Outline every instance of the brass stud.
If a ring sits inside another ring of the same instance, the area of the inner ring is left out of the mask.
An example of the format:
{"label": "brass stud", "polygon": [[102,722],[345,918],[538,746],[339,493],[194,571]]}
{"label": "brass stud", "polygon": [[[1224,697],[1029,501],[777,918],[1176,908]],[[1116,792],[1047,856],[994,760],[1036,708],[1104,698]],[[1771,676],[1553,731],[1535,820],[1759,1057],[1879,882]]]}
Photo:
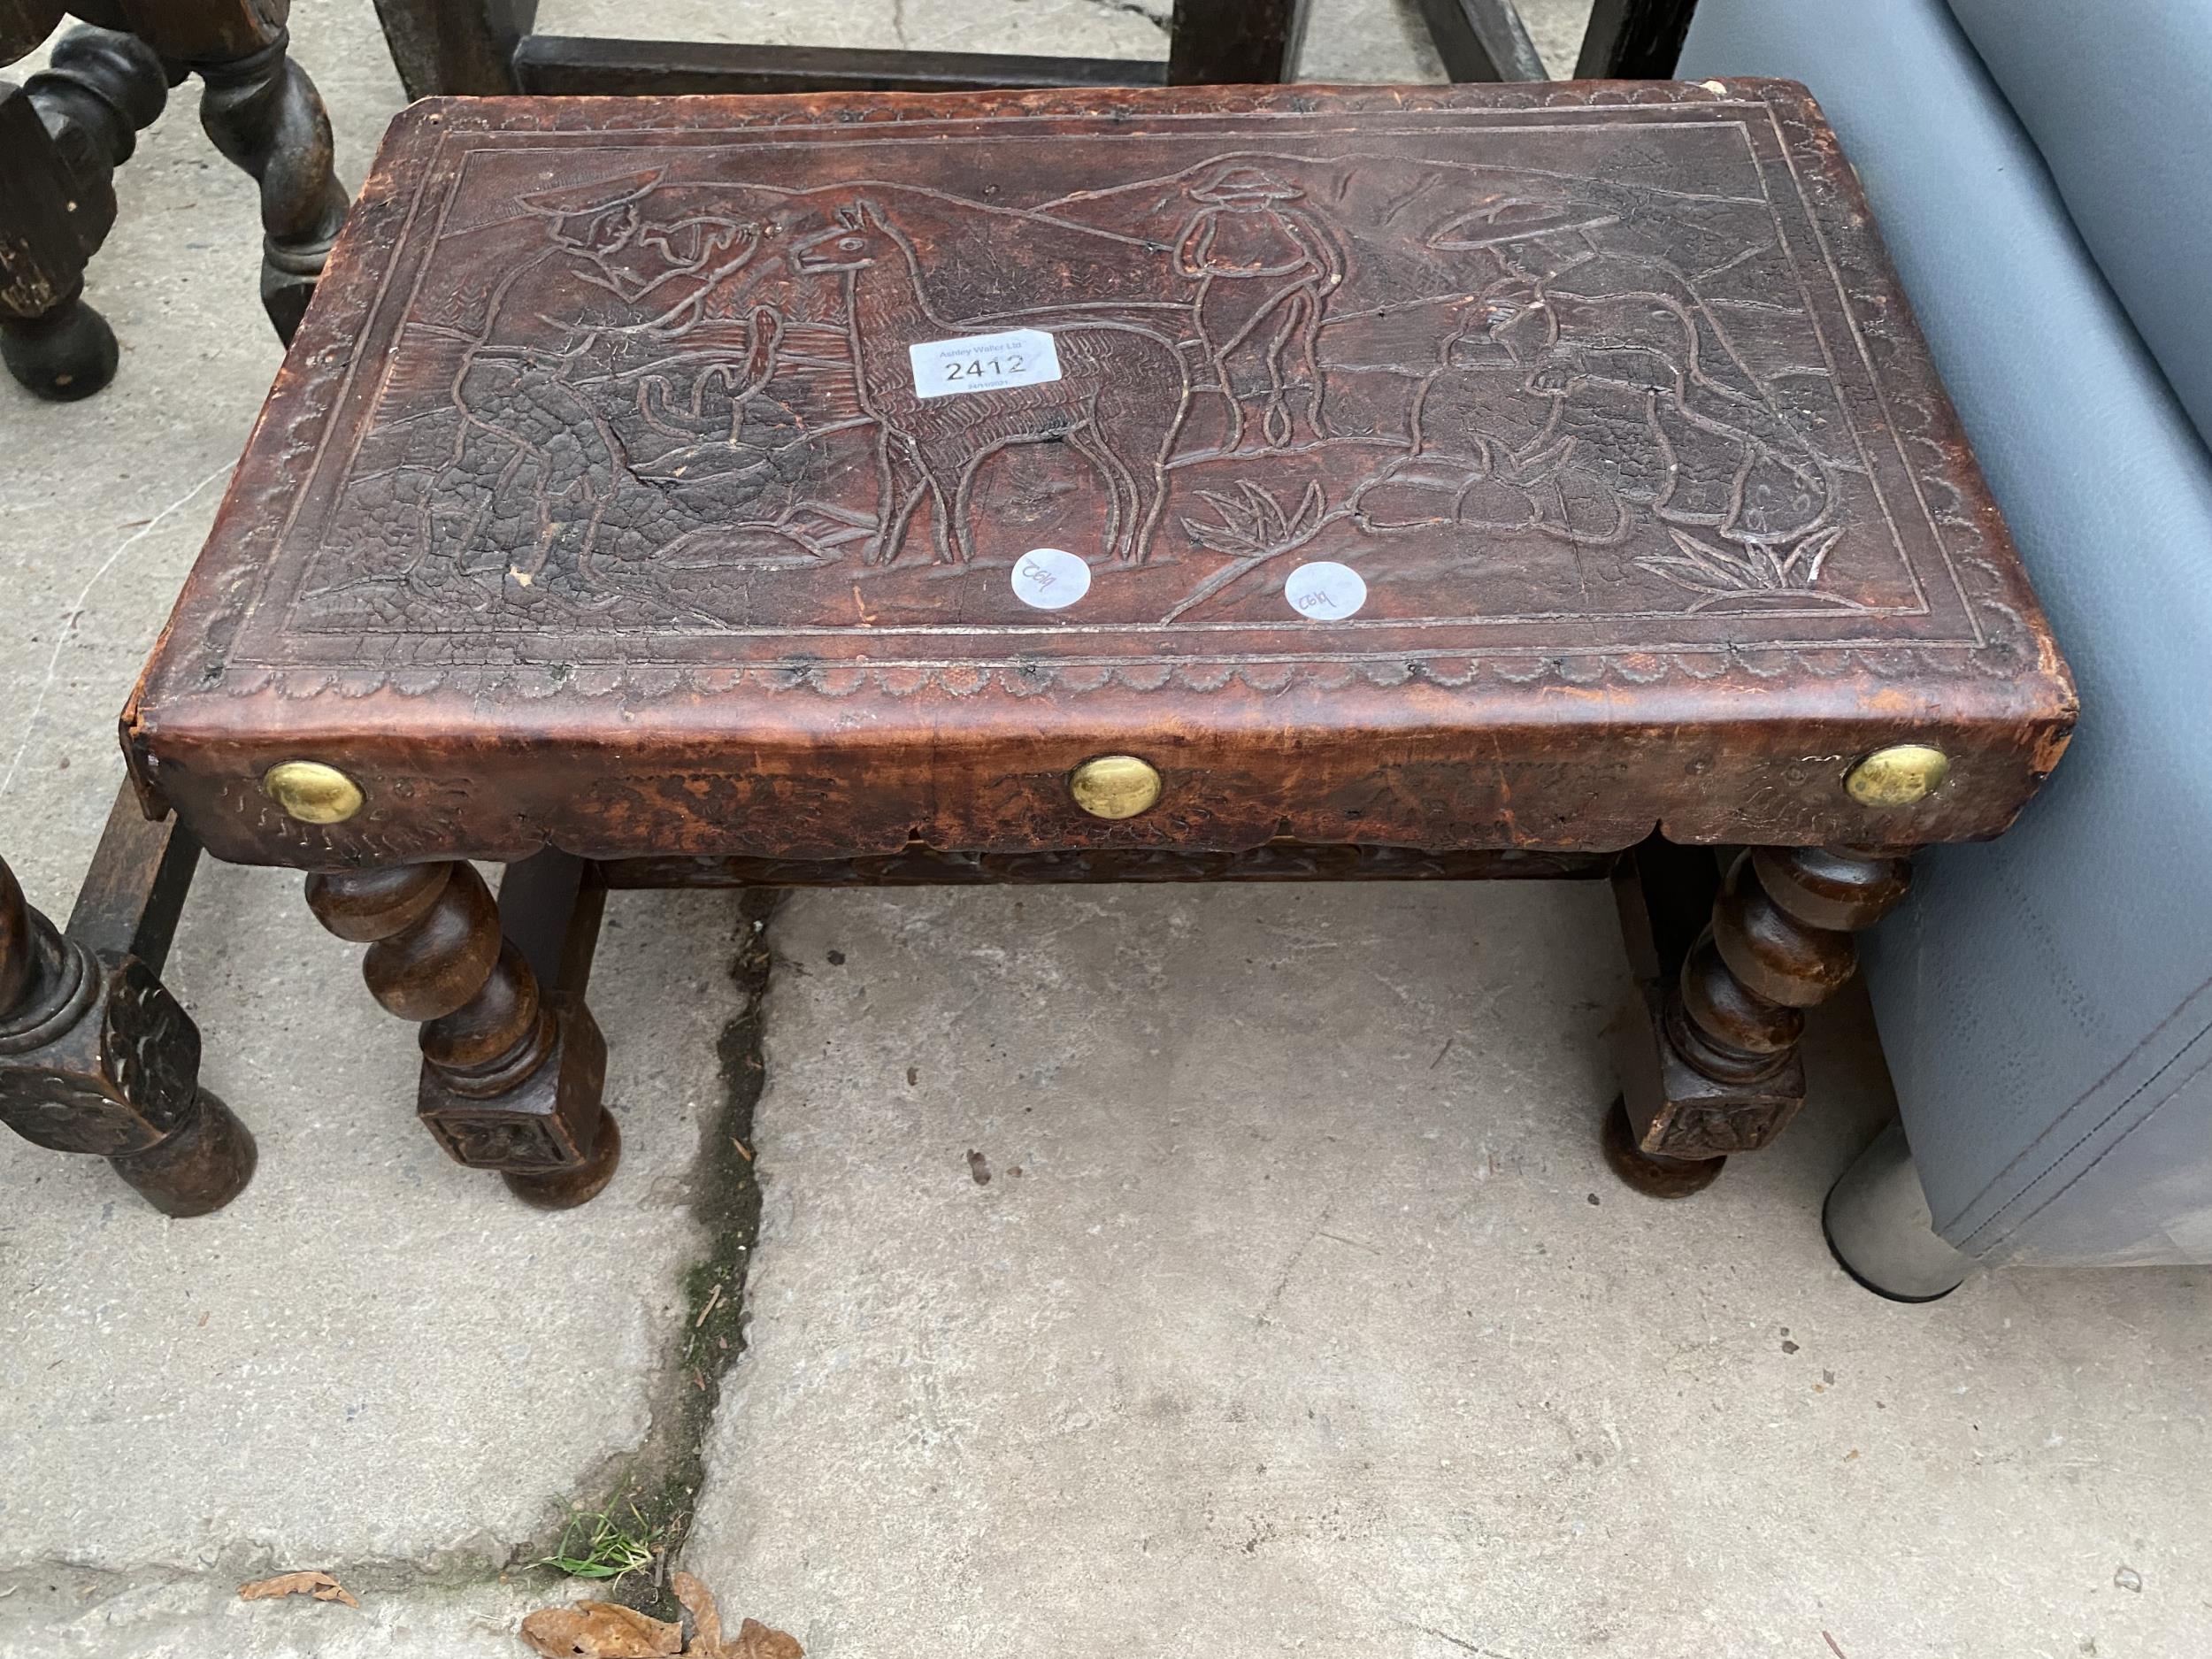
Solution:
{"label": "brass stud", "polygon": [[358,812],[365,799],[360,787],[344,773],[326,764],[311,761],[288,761],[272,767],[262,778],[262,790],[293,819],[309,824],[334,824],[346,821]]}
{"label": "brass stud", "polygon": [[1137,757],[1118,754],[1098,757],[1076,768],[1070,780],[1071,792],[1079,808],[1094,818],[1114,820],[1131,818],[1150,810],[1162,797],[1164,786],[1160,774],[1153,766]]}
{"label": "brass stud", "polygon": [[1944,782],[1949,771],[1949,758],[1940,750],[1924,744],[1909,743],[1888,746],[1866,757],[1848,774],[1845,786],[1855,801],[1871,808],[1895,808],[1913,804],[1928,796]]}

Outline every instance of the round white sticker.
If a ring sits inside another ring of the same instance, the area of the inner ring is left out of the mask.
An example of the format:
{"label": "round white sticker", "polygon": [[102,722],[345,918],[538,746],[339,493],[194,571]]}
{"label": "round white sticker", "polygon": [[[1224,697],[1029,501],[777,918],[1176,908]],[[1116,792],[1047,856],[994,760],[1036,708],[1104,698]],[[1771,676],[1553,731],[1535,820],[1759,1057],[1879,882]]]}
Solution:
{"label": "round white sticker", "polygon": [[1367,586],[1357,571],[1334,561],[1314,561],[1301,565],[1293,572],[1283,589],[1291,607],[1305,617],[1321,621],[1348,618],[1362,610],[1367,596]]}
{"label": "round white sticker", "polygon": [[1084,596],[1092,583],[1089,565],[1077,555],[1057,549],[1040,548],[1022,556],[1015,564],[1011,575],[1012,592],[1025,603],[1038,609],[1058,610],[1073,604]]}

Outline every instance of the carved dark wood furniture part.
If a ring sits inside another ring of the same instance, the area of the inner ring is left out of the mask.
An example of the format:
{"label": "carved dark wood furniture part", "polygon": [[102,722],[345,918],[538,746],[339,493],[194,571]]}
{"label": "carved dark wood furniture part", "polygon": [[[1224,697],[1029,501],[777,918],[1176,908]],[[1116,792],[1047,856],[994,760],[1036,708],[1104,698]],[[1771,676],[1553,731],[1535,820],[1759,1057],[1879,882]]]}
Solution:
{"label": "carved dark wood furniture part", "polygon": [[[0,81],[0,352],[15,380],[40,396],[64,401],[102,390],[116,371],[119,347],[108,323],[81,300],[83,273],[115,220],[112,172],[133,154],[136,134],[161,114],[168,88],[195,73],[204,81],[201,120],[216,148],[258,182],[265,235],[261,298],[280,338],[289,342],[349,206],[334,171],[330,125],[311,80],[288,56],[287,0],[83,0],[67,9],[88,21],[57,42],[49,67],[19,87]],[[64,17],[64,6],[38,0],[0,0],[0,63],[12,62],[35,48]]]}
{"label": "carved dark wood furniture part", "polygon": [[[1271,0],[1182,0],[1175,11],[1170,58],[1156,61],[826,47],[750,45],[549,35],[534,32],[536,0],[377,0],[386,33],[410,97],[457,94],[629,95],[771,94],[805,91],[955,91],[994,88],[1264,83],[1292,80],[1308,4]],[[1532,81],[1549,78],[1513,0],[1419,0],[1421,17],[1454,82]],[[1673,72],[1695,0],[1596,0],[1574,73],[1580,78],[1663,79]]]}
{"label": "carved dark wood furniture part", "polygon": [[[536,0],[377,0],[387,36],[409,95],[749,95],[814,91],[956,91],[997,88],[1275,83],[1293,80],[1310,0],[1179,0],[1171,19],[1168,58],[1157,60],[642,40],[535,33]],[[1541,81],[1548,74],[1512,0],[1420,0],[1424,22],[1454,81]]]}
{"label": "carved dark wood furniture part", "polygon": [[[536,0],[376,0],[386,35],[410,97],[460,94],[616,95],[764,94],[810,91],[954,91],[1013,86],[1084,88],[1279,82],[1291,80],[1310,0],[1175,0],[1167,58],[1159,60],[1088,58],[887,49],[753,45],[557,35],[535,32]],[[1487,7],[1498,0],[1469,0]]]}
{"label": "carved dark wood furniture part", "polygon": [[221,1100],[198,1084],[201,1035],[159,978],[200,851],[189,832],[173,823],[150,823],[127,788],[119,797],[65,930],[27,903],[12,872],[0,861],[0,1119],[24,1139],[52,1150],[101,1156],[154,1207],[175,1217],[199,1216],[219,1209],[243,1190],[256,1168],[256,1147],[250,1132]]}
{"label": "carved dark wood furniture part", "polygon": [[1594,0],[1575,70],[1578,78],[1661,79],[1673,75],[1695,9],[1696,0]]}
{"label": "carved dark wood furniture part", "polygon": [[1419,0],[1424,20],[1449,79],[1455,82],[1506,81],[1539,81],[1550,79],[1512,0]]}
{"label": "carved dark wood furniture part", "polygon": [[[543,1208],[567,1208],[593,1197],[611,1176],[619,1154],[619,1132],[601,1103],[605,1054],[603,1040],[580,993],[597,922],[580,859],[546,853],[567,872],[565,894],[532,894],[528,925],[561,938],[563,948],[540,952],[538,963],[503,927],[502,910],[472,864],[450,861],[310,875],[307,901],[323,926],[342,938],[369,945],[362,966],[372,994],[389,1012],[422,1023],[419,1115],[449,1154],[463,1164],[502,1171],[512,1191]],[[541,978],[546,965],[566,959],[567,926],[549,926],[545,915],[573,913],[581,901],[587,937],[571,987]],[[534,859],[514,868],[534,888],[545,885]]]}
{"label": "carved dark wood furniture part", "polygon": [[[1597,874],[1615,866],[1647,1018],[1624,1057],[1616,1163],[1651,1187],[1681,1189],[1772,1137],[1801,1100],[1801,1018],[1852,972],[1852,937],[1900,899],[1912,847],[2001,833],[2058,759],[2073,719],[2072,687],[1918,338],[1847,165],[1801,88],[1740,82],[1439,88],[1144,90],[419,104],[396,123],[176,613],[123,720],[134,776],[223,858],[302,868],[324,924],[362,943],[377,999],[424,1028],[423,1114],[455,1156],[572,1198],[606,1177],[599,1041],[572,969],[604,885]],[[553,895],[495,908],[465,860],[507,861]],[[1723,878],[1713,847],[1753,848]]]}

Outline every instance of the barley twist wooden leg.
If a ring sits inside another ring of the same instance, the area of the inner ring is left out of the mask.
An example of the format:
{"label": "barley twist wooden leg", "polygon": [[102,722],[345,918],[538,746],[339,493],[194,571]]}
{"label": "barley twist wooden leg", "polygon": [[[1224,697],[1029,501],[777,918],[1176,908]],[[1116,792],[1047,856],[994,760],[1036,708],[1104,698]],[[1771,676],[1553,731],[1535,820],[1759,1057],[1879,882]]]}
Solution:
{"label": "barley twist wooden leg", "polygon": [[0,1119],[29,1141],[53,1150],[101,1156],[154,1207],[175,1217],[196,1217],[220,1209],[244,1189],[256,1167],[257,1151],[251,1133],[217,1096],[198,1086],[200,1033],[146,962],[134,956],[94,952],[27,904],[12,872],[0,861]]}
{"label": "barley twist wooden leg", "polygon": [[[1640,964],[1648,1022],[1627,1034],[1622,1058],[1623,1094],[1606,1122],[1605,1148],[1614,1169],[1632,1185],[1658,1195],[1679,1197],[1711,1183],[1728,1153],[1761,1148],[1771,1141],[1803,1102],[1804,1080],[1797,1049],[1806,1009],[1825,1000],[1856,971],[1854,933],[1871,925],[1902,899],[1910,883],[1909,862],[1902,856],[1829,848],[1757,849],[1740,856],[1720,885],[1707,926],[1686,946],[1671,983],[1647,972],[1647,963],[1665,968],[1670,952],[1647,949]],[[1632,956],[1640,948],[1632,926]]]}
{"label": "barley twist wooden leg", "polygon": [[205,85],[201,109],[203,126],[221,152],[259,182],[265,236],[261,297],[277,334],[288,344],[297,328],[349,208],[349,197],[334,173],[333,132],[314,82],[288,56],[288,35],[279,27],[269,42],[242,57],[192,62]]}
{"label": "barley twist wooden leg", "polygon": [[497,909],[480,876],[466,863],[452,862],[308,877],[307,901],[323,926],[343,939],[368,944],[362,970],[372,994],[388,1011],[419,1023],[424,1064],[419,1095],[419,1115],[451,1156],[467,1165],[500,1171],[517,1194],[544,1208],[565,1208],[586,1202],[604,1187],[619,1160],[619,1133],[601,1103],[605,1057],[602,1034],[581,1000],[541,995],[538,976],[502,929]]}

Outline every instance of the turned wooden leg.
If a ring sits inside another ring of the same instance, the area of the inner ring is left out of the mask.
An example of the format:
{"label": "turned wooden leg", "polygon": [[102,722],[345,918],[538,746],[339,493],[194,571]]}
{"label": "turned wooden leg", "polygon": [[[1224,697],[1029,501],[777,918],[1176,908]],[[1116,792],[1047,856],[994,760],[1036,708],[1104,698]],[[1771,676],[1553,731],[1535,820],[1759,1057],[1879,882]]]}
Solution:
{"label": "turned wooden leg", "polygon": [[310,875],[307,899],[320,924],[342,938],[370,945],[362,967],[372,995],[391,1013],[422,1023],[419,1115],[451,1156],[465,1165],[500,1171],[518,1195],[545,1208],[569,1208],[595,1196],[611,1178],[619,1156],[619,1134],[602,1103],[605,1055],[603,1037],[580,995],[563,987],[546,995],[526,953],[503,932],[499,911],[480,874],[465,862],[448,862],[367,872]]}
{"label": "turned wooden leg", "polygon": [[1616,883],[1644,1016],[1625,1029],[1619,1057],[1624,1094],[1605,1121],[1604,1143],[1609,1160],[1625,1181],[1657,1196],[1682,1196],[1711,1184],[1728,1154],[1770,1144],[1802,1103],[1805,1079],[1797,1050],[1805,1010],[1826,999],[1856,971],[1853,933],[1871,925],[1903,898],[1910,881],[1909,861],[1900,855],[1831,848],[1754,849],[1737,858],[1711,898],[1709,921],[1693,936],[1685,925],[1686,899],[1701,898],[1698,869],[1712,867],[1706,855],[1654,842],[1629,856]]}
{"label": "turned wooden leg", "polygon": [[1419,0],[1424,19],[1449,79],[1455,82],[1541,81],[1549,78],[1512,0]]}
{"label": "turned wooden leg", "polygon": [[57,42],[49,67],[19,88],[0,83],[0,357],[15,380],[40,397],[60,402],[92,396],[111,382],[119,363],[118,342],[105,320],[82,299],[82,275],[116,216],[111,173],[134,151],[136,132],[157,118],[165,104],[169,78],[157,55],[134,36],[100,28],[77,27]]}
{"label": "turned wooden leg", "polygon": [[32,317],[0,313],[0,357],[13,380],[35,396],[50,402],[72,401],[96,394],[110,384],[119,364],[119,346],[111,326],[98,311],[82,301],[81,286],[43,313]]}
{"label": "turned wooden leg", "polygon": [[[25,1139],[52,1150],[101,1156],[154,1207],[174,1217],[194,1217],[219,1210],[245,1188],[256,1167],[257,1149],[250,1133],[217,1096],[198,1086],[201,1034],[157,976],[197,848],[138,818],[134,800],[119,801],[66,936],[27,903],[6,864],[0,862],[0,1119]],[[107,946],[140,942],[152,960]]]}
{"label": "turned wooden leg", "polygon": [[1175,0],[1171,31],[1168,79],[1171,85],[1271,84],[1292,81],[1310,12],[1310,0]]}
{"label": "turned wooden leg", "polygon": [[1623,79],[1657,80],[1672,78],[1697,0],[1595,0],[1573,73],[1576,79]]}
{"label": "turned wooden leg", "polygon": [[[261,297],[279,336],[290,342],[349,208],[348,196],[334,175],[331,125],[312,81],[288,57],[287,0],[88,0],[73,8],[111,27],[73,29],[57,47],[50,67],[21,89],[29,119],[0,114],[0,222],[9,244],[24,239],[17,225],[31,222],[40,237],[59,249],[74,238],[74,268],[39,272],[35,304],[10,296],[23,286],[18,248],[1,245],[0,313],[37,318],[77,286],[83,263],[113,223],[112,170],[131,154],[134,134],[161,112],[167,88],[188,71],[202,76],[202,123],[219,150],[259,183],[265,239]],[[95,323],[74,317],[64,319],[80,356],[97,349]],[[10,347],[11,368],[19,353],[36,365],[28,344]],[[49,334],[58,350],[64,340],[59,323]],[[26,178],[34,169],[52,175],[47,183]]]}
{"label": "turned wooden leg", "polygon": [[389,50],[410,99],[434,96],[498,96],[520,91],[512,69],[515,50],[534,21],[538,0],[375,0]]}
{"label": "turned wooden leg", "polygon": [[261,297],[280,339],[290,343],[348,211],[349,197],[334,174],[333,132],[326,111],[313,82],[288,56],[288,35],[280,26],[267,43],[239,58],[189,60],[204,83],[202,124],[219,149],[259,183],[265,236]]}

